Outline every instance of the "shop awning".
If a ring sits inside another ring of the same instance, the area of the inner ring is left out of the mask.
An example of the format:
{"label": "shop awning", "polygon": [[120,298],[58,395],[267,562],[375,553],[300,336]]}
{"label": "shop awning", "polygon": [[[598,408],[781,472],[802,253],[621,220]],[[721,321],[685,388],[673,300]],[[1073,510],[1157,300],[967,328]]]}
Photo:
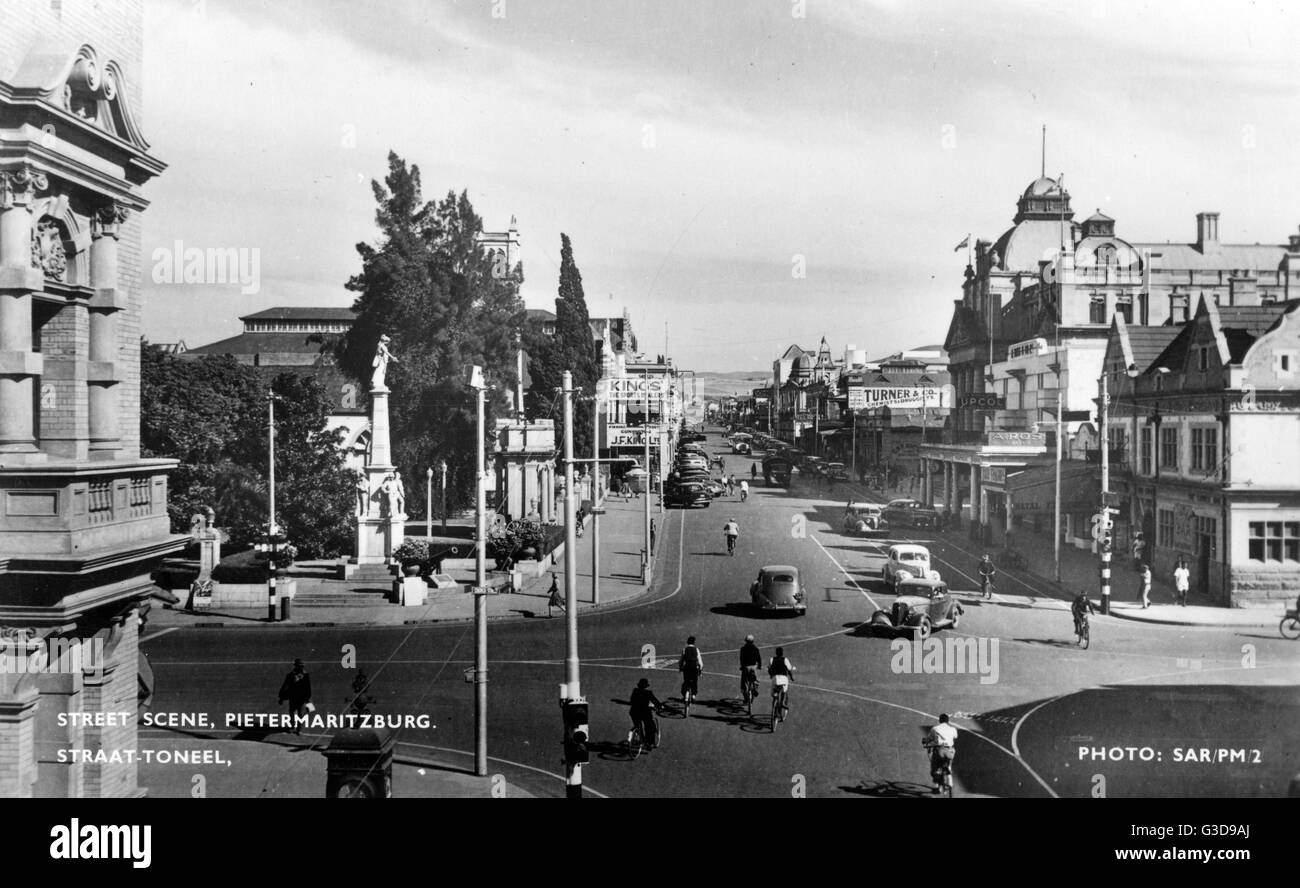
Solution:
{"label": "shop awning", "polygon": [[[1007,475],[1005,489],[1013,504],[1013,508],[1020,513],[1052,512],[1052,502],[1055,497],[1055,465],[1046,465],[1027,468]],[[1089,466],[1066,462],[1061,465],[1061,507],[1064,512],[1093,511],[1099,508],[1101,500],[1100,479],[1097,472]]]}

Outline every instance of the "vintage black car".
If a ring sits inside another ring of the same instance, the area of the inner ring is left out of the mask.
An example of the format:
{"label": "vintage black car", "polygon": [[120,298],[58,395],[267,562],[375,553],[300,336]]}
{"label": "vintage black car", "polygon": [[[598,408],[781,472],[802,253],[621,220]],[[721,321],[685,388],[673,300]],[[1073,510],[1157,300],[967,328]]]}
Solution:
{"label": "vintage black car", "polygon": [[712,498],[703,483],[688,480],[669,484],[666,489],[666,495],[665,499],[667,507],[684,508],[692,508],[698,506],[708,507],[711,503]]}
{"label": "vintage black car", "polygon": [[960,603],[950,592],[945,582],[928,578],[906,577],[897,583],[898,593],[889,611],[877,610],[870,618],[869,625],[872,630],[883,633],[911,632],[914,638],[921,640],[928,638],[934,630],[945,628],[957,628],[963,611]]}
{"label": "vintage black car", "polygon": [[784,565],[769,565],[761,568],[757,578],[751,586],[750,592],[752,605],[762,613],[772,613],[787,612],[802,615],[806,614],[807,600],[797,567]]}
{"label": "vintage black car", "polygon": [[883,510],[884,517],[893,526],[900,527],[936,528],[938,523],[938,516],[936,510],[927,507],[918,501],[911,499],[895,499],[886,504]]}

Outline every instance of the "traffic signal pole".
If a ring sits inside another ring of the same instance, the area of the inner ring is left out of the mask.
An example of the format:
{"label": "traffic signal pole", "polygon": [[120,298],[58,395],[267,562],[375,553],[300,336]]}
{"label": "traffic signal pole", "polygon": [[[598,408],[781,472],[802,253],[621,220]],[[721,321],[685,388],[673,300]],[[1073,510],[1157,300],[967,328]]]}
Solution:
{"label": "traffic signal pole", "polygon": [[576,549],[574,487],[574,441],[572,372],[565,370],[562,377],[563,417],[565,432],[564,443],[565,589],[566,640],[565,681],[562,704],[565,727],[566,798],[582,798],[582,763],[574,753],[579,745],[585,746],[585,735],[579,744],[574,742],[577,725],[570,723],[569,713],[574,711],[582,700],[580,684],[577,627],[577,556]]}

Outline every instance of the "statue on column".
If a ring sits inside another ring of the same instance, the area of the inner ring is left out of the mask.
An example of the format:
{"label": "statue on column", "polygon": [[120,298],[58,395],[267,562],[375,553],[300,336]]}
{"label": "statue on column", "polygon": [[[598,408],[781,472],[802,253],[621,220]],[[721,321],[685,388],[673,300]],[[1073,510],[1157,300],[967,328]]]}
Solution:
{"label": "statue on column", "polygon": [[372,363],[374,370],[372,377],[372,389],[380,389],[385,388],[385,378],[388,361],[397,362],[396,356],[392,355],[387,346],[391,339],[387,334],[381,334],[377,347],[376,353]]}

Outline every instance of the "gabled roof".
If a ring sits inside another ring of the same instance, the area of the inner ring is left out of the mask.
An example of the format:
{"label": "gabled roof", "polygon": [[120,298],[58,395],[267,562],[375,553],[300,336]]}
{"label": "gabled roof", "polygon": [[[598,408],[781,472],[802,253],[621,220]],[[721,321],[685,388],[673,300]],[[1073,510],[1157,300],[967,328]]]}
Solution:
{"label": "gabled roof", "polygon": [[782,355],[780,360],[792,360],[808,353],[797,345],[790,345]]}
{"label": "gabled roof", "polygon": [[979,314],[959,300],[955,304],[950,326],[943,345],[944,350],[950,352],[955,350],[955,344],[967,344],[972,345],[985,343],[988,337],[985,326]]}

